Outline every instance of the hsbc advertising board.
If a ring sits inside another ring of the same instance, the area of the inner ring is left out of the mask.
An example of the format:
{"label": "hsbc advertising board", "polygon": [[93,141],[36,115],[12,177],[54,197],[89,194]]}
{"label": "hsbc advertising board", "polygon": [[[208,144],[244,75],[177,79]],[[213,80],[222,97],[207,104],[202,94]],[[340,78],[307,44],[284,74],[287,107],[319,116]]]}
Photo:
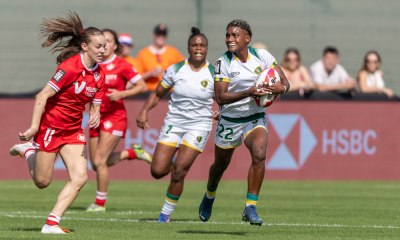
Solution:
{"label": "hsbc advertising board", "polygon": [[[400,103],[394,102],[310,101],[278,101],[266,111],[269,122],[268,127],[269,136],[266,163],[265,179],[290,180],[400,180],[400,130],[398,126],[400,121],[400,113],[396,109],[400,107]],[[25,130],[29,127],[32,115],[33,99],[0,99],[0,110],[5,114],[0,120],[1,133],[0,138],[1,158],[0,179],[30,179],[25,159],[9,156],[8,151],[12,145],[19,142],[18,133]],[[126,100],[125,103],[128,114],[129,123],[126,138],[121,140],[116,150],[122,150],[138,143],[142,145],[148,153],[154,153],[159,131],[168,110],[167,101],[162,100],[149,114],[149,129],[141,130],[136,127],[136,118],[145,100]],[[109,169],[110,178],[116,180],[152,180],[149,164],[139,161],[124,161]],[[231,180],[246,180],[251,158],[249,153],[244,144],[235,150],[231,164],[224,175],[224,179]],[[208,176],[208,170],[214,160],[214,142],[211,136],[203,152],[199,155],[189,172],[187,179],[196,180],[206,180]],[[60,156],[55,163],[54,179],[68,179],[67,172]],[[84,113],[83,125],[87,137],[88,130],[87,126],[88,114]],[[95,180],[95,172],[89,167],[89,178]],[[215,103],[214,110],[218,107]]]}

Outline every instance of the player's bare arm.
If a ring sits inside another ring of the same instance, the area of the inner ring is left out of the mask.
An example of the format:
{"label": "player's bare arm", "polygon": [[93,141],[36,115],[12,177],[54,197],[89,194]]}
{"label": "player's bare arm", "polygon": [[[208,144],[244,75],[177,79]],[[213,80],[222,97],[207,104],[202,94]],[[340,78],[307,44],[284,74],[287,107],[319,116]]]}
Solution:
{"label": "player's bare arm", "polygon": [[100,122],[100,108],[101,104],[90,103],[90,111],[89,116],[90,114],[89,122],[88,122],[90,127],[93,128],[97,128],[99,126]]}
{"label": "player's bare arm", "polygon": [[148,90],[146,85],[143,79],[140,79],[133,84],[129,83],[129,86],[127,83],[127,87],[126,90],[121,91],[111,88],[107,89],[112,93],[106,93],[106,96],[112,101],[116,102],[120,100],[121,99],[129,97],[134,97],[142,94]]}
{"label": "player's bare arm", "polygon": [[215,82],[214,85],[215,93],[215,97],[218,104],[221,105],[228,104],[239,101],[243,99],[251,96],[252,97],[261,97],[265,95],[266,87],[265,89],[261,83],[259,86],[253,86],[248,89],[244,91],[234,92],[228,92],[228,88],[229,84],[228,82]]}
{"label": "player's bare arm", "polygon": [[26,131],[23,134],[19,133],[20,140],[23,141],[29,141],[37,132],[39,128],[40,122],[41,117],[46,105],[47,99],[55,95],[56,91],[49,86],[47,84],[43,89],[37,96],[35,100],[31,125],[31,127]]}
{"label": "player's bare arm", "polygon": [[157,87],[155,91],[152,92],[146,101],[137,118],[137,126],[140,128],[144,129],[145,124],[148,128],[149,128],[147,115],[148,111],[155,107],[158,103],[160,99],[166,95],[169,92],[170,88],[165,88],[160,82]]}

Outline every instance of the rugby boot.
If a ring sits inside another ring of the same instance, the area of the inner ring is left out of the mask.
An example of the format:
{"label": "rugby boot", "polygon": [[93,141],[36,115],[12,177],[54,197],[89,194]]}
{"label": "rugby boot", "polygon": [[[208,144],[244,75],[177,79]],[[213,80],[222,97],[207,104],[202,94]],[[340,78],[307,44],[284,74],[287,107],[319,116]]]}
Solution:
{"label": "rugby boot", "polygon": [[105,212],[106,210],[106,208],[94,203],[90,205],[86,210],[86,212]]}
{"label": "rugby boot", "polygon": [[34,142],[32,141],[29,142],[21,144],[17,144],[13,146],[10,150],[10,155],[14,156],[18,156],[18,154],[21,158],[25,158],[25,153],[29,151],[35,151],[35,149],[32,144]]}
{"label": "rugby boot", "polygon": [[213,203],[215,198],[215,197],[212,199],[207,198],[205,194],[201,203],[199,207],[199,215],[200,219],[204,222],[208,221],[211,216]]}
{"label": "rugby boot", "polygon": [[161,213],[158,220],[156,221],[159,222],[165,222],[169,223],[170,221],[170,215],[168,215]]}
{"label": "rugby boot", "polygon": [[256,206],[254,205],[248,205],[250,206],[246,206],[242,216],[242,220],[246,222],[250,222],[251,225],[257,225],[261,226],[263,223],[262,219],[259,218],[257,213],[256,210]]}
{"label": "rugby boot", "polygon": [[152,158],[149,153],[146,152],[141,146],[142,145],[134,144],[136,145],[132,146],[132,150],[134,151],[136,155],[138,160],[143,160],[150,164],[151,164],[152,160]]}
{"label": "rugby boot", "polygon": [[64,228],[57,225],[51,225],[45,224],[42,229],[41,232],[41,233],[52,234],[64,234],[71,233],[72,235],[72,232]]}

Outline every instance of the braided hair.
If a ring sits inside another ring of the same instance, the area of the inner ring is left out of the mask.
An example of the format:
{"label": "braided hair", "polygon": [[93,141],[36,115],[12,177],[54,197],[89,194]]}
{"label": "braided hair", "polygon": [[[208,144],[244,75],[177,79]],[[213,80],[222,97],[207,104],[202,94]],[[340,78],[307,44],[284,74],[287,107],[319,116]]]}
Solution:
{"label": "braided hair", "polygon": [[191,35],[189,37],[188,41],[188,45],[189,47],[189,43],[192,38],[198,35],[203,36],[206,40],[206,41],[208,45],[208,40],[206,36],[202,33],[200,31],[197,27],[192,27],[191,30]]}
{"label": "braided hair", "polygon": [[247,21],[238,19],[234,20],[232,20],[227,26],[226,30],[228,30],[229,27],[237,27],[243,30],[246,30],[250,36],[250,40],[252,37],[252,30],[250,26]]}

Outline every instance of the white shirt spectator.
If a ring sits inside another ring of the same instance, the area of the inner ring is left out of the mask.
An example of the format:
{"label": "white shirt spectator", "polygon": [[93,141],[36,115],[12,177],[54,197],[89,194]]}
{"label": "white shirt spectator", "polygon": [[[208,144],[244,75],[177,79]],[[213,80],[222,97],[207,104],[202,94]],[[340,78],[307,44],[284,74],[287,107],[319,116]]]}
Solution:
{"label": "white shirt spectator", "polygon": [[329,76],[327,72],[326,71],[322,60],[321,59],[316,62],[310,66],[310,73],[313,80],[316,84],[334,85],[337,84],[345,83],[349,75],[348,74],[344,68],[339,64],[337,64]]}

